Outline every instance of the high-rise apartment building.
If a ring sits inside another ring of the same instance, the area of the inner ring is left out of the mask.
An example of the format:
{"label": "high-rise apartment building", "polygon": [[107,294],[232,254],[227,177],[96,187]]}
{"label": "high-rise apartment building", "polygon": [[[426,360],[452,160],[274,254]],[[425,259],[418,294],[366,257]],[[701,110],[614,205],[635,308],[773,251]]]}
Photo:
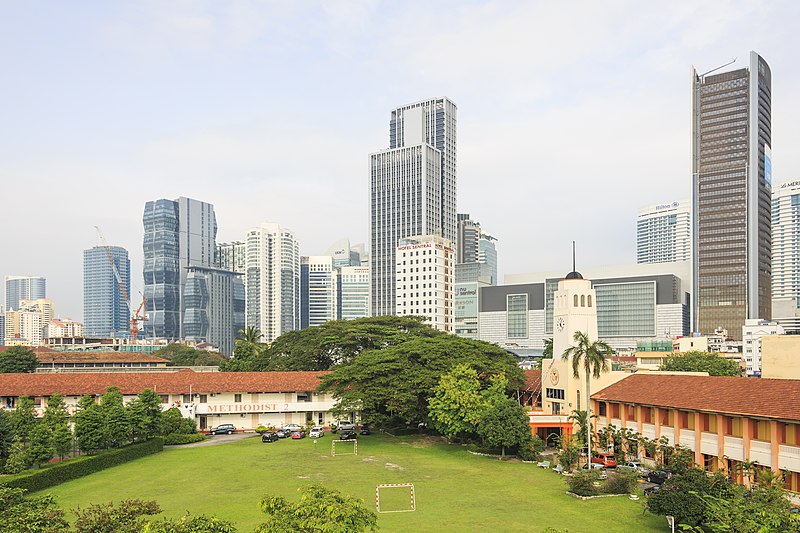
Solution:
{"label": "high-rise apartment building", "polygon": [[216,264],[218,268],[225,270],[243,274],[246,272],[246,243],[243,241],[234,241],[230,243],[221,243],[217,245],[217,251]]}
{"label": "high-rise apartment building", "polygon": [[15,345],[38,346],[42,344],[45,336],[45,327],[55,316],[54,304],[52,300],[43,298],[32,300],[20,300],[19,305],[19,310],[6,311],[4,327],[5,345]]}
{"label": "high-rise apartment building", "polygon": [[437,235],[455,243],[457,239],[456,198],[456,105],[447,98],[434,98],[392,110],[390,124],[390,148],[370,155],[370,179],[371,197],[370,220],[370,253],[372,312],[373,316],[394,314],[396,310],[395,273],[395,252],[401,239],[421,235]]}
{"label": "high-rise apartment building", "polygon": [[687,199],[651,205],[640,209],[637,219],[637,263],[660,263],[691,260],[692,243],[691,222],[691,202]]}
{"label": "high-rise apartment building", "polygon": [[794,299],[796,309],[800,309],[800,181],[791,181],[783,183],[772,191],[772,299],[789,298]]}
{"label": "high-rise apartment building", "polygon": [[710,332],[722,327],[737,340],[741,340],[742,327],[747,319],[770,319],[771,313],[771,73],[766,61],[753,51],[749,53],[749,67],[720,73],[693,74],[693,272],[696,300],[694,319],[695,331]]}
{"label": "high-rise apartment building", "polygon": [[284,333],[298,329],[300,325],[300,264],[299,245],[292,232],[274,223],[265,223],[248,231],[246,243],[247,249],[246,296],[246,323],[259,329],[263,335],[265,342],[271,342]]}
{"label": "high-rise apartment building", "polygon": [[397,288],[396,315],[420,315],[428,317],[431,326],[442,331],[453,332],[454,286],[454,251],[448,240],[437,236],[425,235],[401,239],[396,252],[396,282]]}
{"label": "high-rise apartment building", "polygon": [[21,300],[33,300],[42,298],[46,298],[46,279],[42,277],[18,276],[5,276],[5,306],[6,310],[19,310]]}
{"label": "high-rise apartment building", "polygon": [[143,246],[144,258],[144,294],[147,300],[148,319],[144,324],[145,336],[176,340],[184,337],[182,326],[183,291],[188,273],[188,267],[201,267],[212,268],[215,263],[217,224],[213,205],[181,196],[177,201],[163,199],[146,202],[143,218],[144,232]]}
{"label": "high-rise apartment building", "polygon": [[338,318],[338,284],[339,270],[334,264],[334,258],[330,256],[303,256],[300,261],[300,280],[301,294],[300,298],[301,320],[301,329],[321,325],[327,322]]}
{"label": "high-rise apartment building", "polygon": [[[96,246],[84,251],[83,311],[84,315],[84,331],[87,337],[128,337],[130,328],[130,312],[127,301],[130,297],[130,262],[127,249],[117,246]],[[119,276],[117,281],[114,268]]]}
{"label": "high-rise apartment building", "polygon": [[196,266],[190,266],[188,270],[183,297],[182,320],[185,339],[211,343],[226,355],[232,355],[235,337],[245,326],[245,293],[241,275],[228,270]]}

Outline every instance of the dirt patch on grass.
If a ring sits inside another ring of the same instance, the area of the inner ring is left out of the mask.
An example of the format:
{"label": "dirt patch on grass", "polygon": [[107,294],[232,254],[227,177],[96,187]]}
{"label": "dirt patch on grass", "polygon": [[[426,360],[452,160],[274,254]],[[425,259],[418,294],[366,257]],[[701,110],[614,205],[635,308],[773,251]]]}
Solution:
{"label": "dirt patch on grass", "polygon": [[371,456],[368,456],[364,458],[363,457],[362,461],[367,462],[376,462],[376,461],[375,457]]}
{"label": "dirt patch on grass", "polygon": [[386,463],[385,466],[388,470],[401,471],[405,469],[399,465],[392,463]]}
{"label": "dirt patch on grass", "polygon": [[448,440],[444,437],[436,436],[427,436],[425,437],[421,437],[410,442],[409,444],[414,448],[427,448],[439,444],[447,444]]}

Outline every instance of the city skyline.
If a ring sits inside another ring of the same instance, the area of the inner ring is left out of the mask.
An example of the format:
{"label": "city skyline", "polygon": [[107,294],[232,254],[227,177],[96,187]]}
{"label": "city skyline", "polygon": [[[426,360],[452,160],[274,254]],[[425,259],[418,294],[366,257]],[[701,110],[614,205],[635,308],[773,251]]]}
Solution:
{"label": "city skyline", "polygon": [[[130,250],[132,294],[142,290],[141,207],[147,199],[186,196],[215,205],[219,226],[218,243],[244,239],[247,229],[267,219],[293,229],[305,255],[318,255],[339,238],[368,242],[367,153],[385,144],[386,111],[436,94],[459,103],[458,211],[471,213],[500,238],[500,275],[535,270],[563,270],[569,263],[569,240],[577,239],[582,258],[592,258],[593,266],[635,263],[636,238],[630,223],[640,206],[691,195],[690,66],[702,73],[737,57],[736,69],[745,66],[749,49],[761,54],[773,71],[774,183],[800,179],[799,133],[792,130],[800,118],[800,75],[791,56],[800,43],[790,24],[800,13],[798,5],[778,2],[764,5],[691,6],[585,5],[568,11],[545,5],[442,3],[433,9],[451,20],[445,31],[435,26],[436,17],[419,17],[422,3],[404,9],[387,5],[284,6],[278,14],[274,8],[197,4],[94,5],[91,11],[46,4],[52,16],[43,19],[35,8],[20,4],[3,7],[0,28],[9,82],[0,110],[7,121],[0,146],[4,198],[27,198],[29,183],[37,183],[36,207],[40,216],[1,238],[4,249],[25,252],[4,254],[0,266],[2,275],[33,274],[48,278],[48,292],[62,315],[81,319],[81,251],[96,245],[94,225],[101,226],[110,243]],[[69,229],[71,238],[33,247],[56,222]],[[30,213],[31,202],[7,202],[5,212],[11,221]],[[561,219],[563,189],[568,184],[577,216]],[[415,31],[436,35],[436,42],[411,46],[403,36]],[[295,31],[305,19],[315,29],[307,34]],[[443,52],[434,63],[427,54],[434,44]]]}

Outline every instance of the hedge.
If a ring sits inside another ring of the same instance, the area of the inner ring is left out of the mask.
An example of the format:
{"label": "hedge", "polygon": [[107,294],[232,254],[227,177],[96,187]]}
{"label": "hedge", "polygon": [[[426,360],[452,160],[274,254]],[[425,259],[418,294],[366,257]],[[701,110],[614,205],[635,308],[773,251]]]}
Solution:
{"label": "hedge", "polygon": [[193,443],[202,441],[207,439],[202,433],[184,434],[174,433],[163,437],[165,445],[181,445]]}
{"label": "hedge", "polygon": [[136,459],[162,451],[164,444],[164,438],[154,438],[147,441],[108,451],[95,456],[84,456],[55,464],[44,468],[29,470],[19,474],[0,478],[0,484],[12,488],[22,488],[32,493],[121,464]]}

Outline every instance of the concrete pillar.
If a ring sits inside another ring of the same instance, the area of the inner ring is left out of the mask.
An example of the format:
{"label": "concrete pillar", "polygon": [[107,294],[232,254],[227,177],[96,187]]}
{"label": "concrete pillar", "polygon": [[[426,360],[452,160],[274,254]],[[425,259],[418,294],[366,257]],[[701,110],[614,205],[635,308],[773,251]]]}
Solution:
{"label": "concrete pillar", "polygon": [[703,455],[701,449],[702,425],[701,417],[701,413],[695,412],[689,415],[694,416],[695,440],[695,455],[695,463],[702,468],[704,466]]}
{"label": "concrete pillar", "polygon": [[726,463],[724,459],[725,451],[725,430],[726,424],[724,415],[716,414],[717,426],[717,437],[718,441],[717,454],[717,470],[726,470]]}
{"label": "concrete pillar", "polygon": [[779,463],[779,451],[780,447],[778,426],[778,422],[773,420],[770,423],[771,457],[771,469],[775,474],[780,474]]}

